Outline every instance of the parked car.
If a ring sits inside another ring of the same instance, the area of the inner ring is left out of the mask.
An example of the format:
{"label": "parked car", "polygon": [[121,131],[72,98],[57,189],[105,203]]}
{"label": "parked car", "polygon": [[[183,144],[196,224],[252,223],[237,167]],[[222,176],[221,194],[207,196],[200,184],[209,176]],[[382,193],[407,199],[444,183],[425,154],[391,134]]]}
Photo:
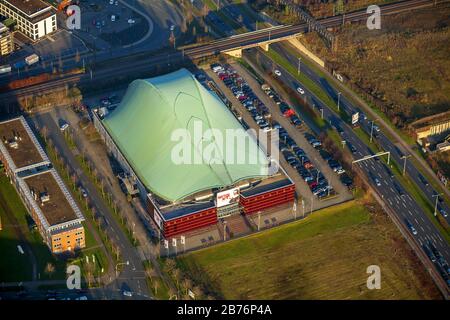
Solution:
{"label": "parked car", "polygon": [[405,219],[405,222],[408,228],[409,230],[410,228],[410,230],[413,235],[417,235],[417,231],[408,219]]}
{"label": "parked car", "polygon": [[60,122],[60,129],[61,131],[65,131],[69,126],[69,125],[66,121],[61,119]]}
{"label": "parked car", "polygon": [[277,69],[274,71],[275,75],[280,76],[281,76],[281,72]]}

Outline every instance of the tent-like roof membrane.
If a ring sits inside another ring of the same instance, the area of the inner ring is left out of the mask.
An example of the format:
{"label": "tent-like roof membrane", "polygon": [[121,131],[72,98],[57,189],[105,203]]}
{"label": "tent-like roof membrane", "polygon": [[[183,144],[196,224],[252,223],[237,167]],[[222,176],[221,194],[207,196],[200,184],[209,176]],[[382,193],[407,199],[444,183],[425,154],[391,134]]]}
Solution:
{"label": "tent-like roof membrane", "polygon": [[[268,160],[253,138],[248,135],[234,116],[216,95],[203,87],[187,69],[181,69],[172,73],[145,80],[136,80],[131,83],[121,104],[103,120],[104,125],[120,150],[142,182],[151,192],[168,201],[175,202],[195,193],[214,188],[222,188],[230,186],[243,179],[268,176]],[[233,139],[230,134],[237,134],[245,138],[244,142]]]}

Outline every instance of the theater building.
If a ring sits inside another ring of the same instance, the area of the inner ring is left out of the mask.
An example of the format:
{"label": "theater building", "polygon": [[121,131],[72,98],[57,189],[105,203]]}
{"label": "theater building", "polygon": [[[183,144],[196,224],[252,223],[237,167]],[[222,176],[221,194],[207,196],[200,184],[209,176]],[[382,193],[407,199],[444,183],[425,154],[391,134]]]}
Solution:
{"label": "theater building", "polygon": [[[215,93],[202,86],[188,70],[181,69],[172,73],[145,80],[136,80],[131,83],[122,102],[112,111],[99,110],[94,113],[94,123],[108,148],[121,165],[126,175],[132,177],[138,188],[141,199],[146,203],[148,213],[158,227],[162,235],[166,238],[215,224],[222,218],[237,214],[250,214],[285,203],[294,202],[295,187],[292,181],[282,169],[272,173],[271,169],[276,161],[267,157],[258,144],[258,140],[245,131],[240,123]],[[245,144],[235,143],[227,146],[227,138],[231,131],[244,140]],[[211,153],[205,152],[212,149],[220,151]]]}
{"label": "theater building", "polygon": [[0,160],[4,166],[5,172],[21,197],[24,204],[36,225],[44,241],[53,253],[60,253],[77,250],[85,247],[85,238],[83,224],[84,218],[81,212],[58,173],[52,168],[51,163],[23,116],[0,123]]}

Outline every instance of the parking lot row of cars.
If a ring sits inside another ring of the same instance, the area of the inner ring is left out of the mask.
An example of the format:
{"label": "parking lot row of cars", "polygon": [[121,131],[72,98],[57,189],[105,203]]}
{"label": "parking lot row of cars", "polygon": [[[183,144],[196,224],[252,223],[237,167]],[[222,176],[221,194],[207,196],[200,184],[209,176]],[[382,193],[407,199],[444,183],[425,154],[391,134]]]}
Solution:
{"label": "parking lot row of cars", "polygon": [[[212,64],[211,68],[230,90],[236,98],[251,115],[258,126],[265,131],[270,131],[272,127],[269,122],[271,116],[268,109],[260,100],[253,91],[245,80],[229,65]],[[244,125],[244,127],[248,127],[248,125]]]}
{"label": "parking lot row of cars", "polygon": [[[333,188],[320,170],[315,167],[303,149],[299,147],[283,126],[275,121],[269,121],[271,115],[267,107],[260,100],[252,90],[244,79],[229,65],[212,64],[211,68],[231,91],[249,113],[262,130],[278,129],[279,135],[279,148],[281,153],[291,167],[293,167],[308,185],[312,193],[320,199],[335,193]],[[290,120],[290,123],[297,128],[303,128],[303,122],[292,108],[285,102],[280,97],[271,87],[264,83],[261,88],[278,106],[282,115]],[[339,175],[344,184],[349,187],[352,185],[353,181],[348,175],[342,175],[345,171],[337,161],[332,158],[326,160],[332,169]],[[315,136],[307,132],[303,133],[307,141],[315,148],[325,152],[325,150],[321,150],[322,144]],[[248,128],[248,124],[243,123],[244,127]]]}

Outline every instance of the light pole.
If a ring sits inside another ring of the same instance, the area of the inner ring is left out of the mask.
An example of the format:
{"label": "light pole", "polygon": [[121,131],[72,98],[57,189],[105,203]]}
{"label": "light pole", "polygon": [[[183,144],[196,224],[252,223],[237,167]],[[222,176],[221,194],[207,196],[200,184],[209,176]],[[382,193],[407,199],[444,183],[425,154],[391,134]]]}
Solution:
{"label": "light pole", "polygon": [[434,194],[431,196],[436,198],[434,212],[434,216],[437,216],[437,207],[439,196],[443,195],[442,194],[442,193],[438,194]]}
{"label": "light pole", "polygon": [[301,202],[302,202],[302,218],[306,217],[305,216],[305,203],[303,198]]}
{"label": "light pole", "polygon": [[115,268],[116,276],[117,278],[118,274],[118,266],[121,265],[129,265],[129,261],[127,261],[125,262],[116,264]]}
{"label": "light pole", "polygon": [[370,142],[374,141],[373,140],[373,136],[374,122],[378,120],[375,119],[373,120],[372,121],[370,135]]}
{"label": "light pole", "polygon": [[224,221],[223,224],[224,227],[223,230],[224,241],[226,241],[226,221]]}
{"label": "light pole", "polygon": [[340,110],[340,100],[341,92],[338,92],[338,101],[337,106],[339,112]]}
{"label": "light pole", "polygon": [[260,231],[260,223],[261,215],[261,211],[258,211],[258,231]]}
{"label": "light pole", "polygon": [[300,72],[301,62],[301,57],[298,58],[298,64],[297,73],[299,76]]}
{"label": "light pole", "polygon": [[412,156],[410,155],[405,155],[400,158],[404,160],[403,167],[403,176],[405,175],[406,171],[406,159]]}

